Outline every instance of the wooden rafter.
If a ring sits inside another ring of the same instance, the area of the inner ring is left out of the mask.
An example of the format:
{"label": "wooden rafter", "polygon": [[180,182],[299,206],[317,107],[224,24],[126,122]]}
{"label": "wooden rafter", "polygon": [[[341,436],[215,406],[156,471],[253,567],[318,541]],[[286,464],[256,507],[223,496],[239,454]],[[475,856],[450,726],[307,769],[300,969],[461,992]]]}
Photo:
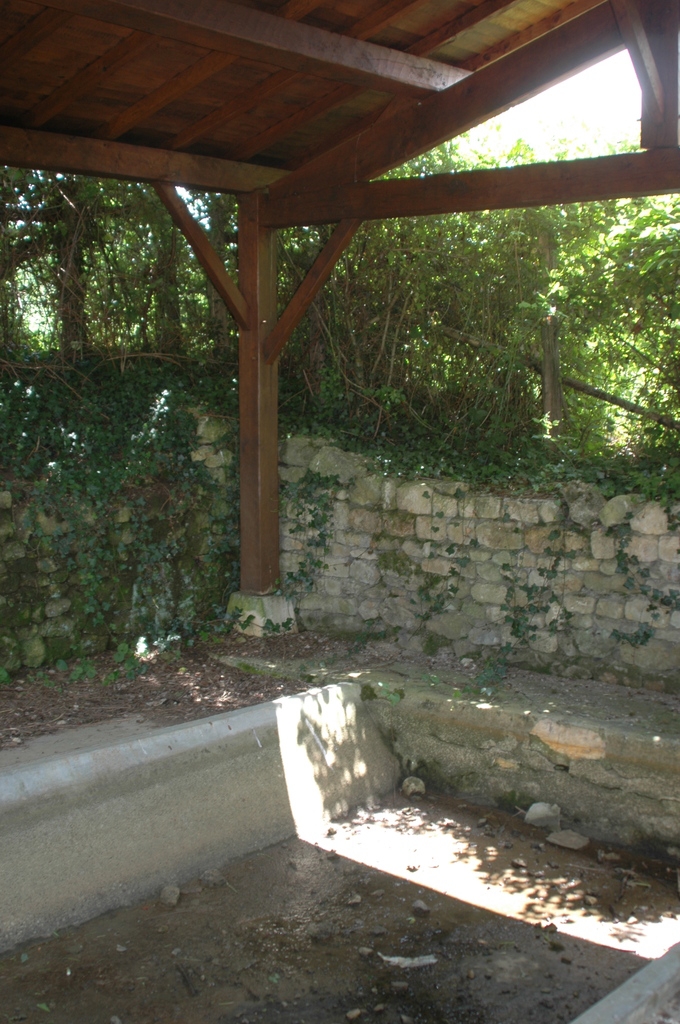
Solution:
{"label": "wooden rafter", "polygon": [[271,365],[276,361],[295,328],[299,324],[310,305],[330,275],[336,263],[349,244],[361,224],[360,219],[343,219],[337,226],[326,245],[322,249],[317,258],[264,343],[264,358],[267,365]]}
{"label": "wooden rafter", "polygon": [[246,113],[267,97],[280,90],[299,76],[294,72],[283,70],[270,75],[256,87],[244,90],[201,119],[187,126],[170,141],[169,149],[184,149],[198,139],[222,127],[229,121]]}
{"label": "wooden rafter", "polygon": [[67,172],[137,181],[163,181],[188,187],[223,192],[246,192],[265,188],[286,173],[279,170],[212,157],[202,156],[122,143],[78,137],[43,131],[28,130],[0,125],[0,164],[33,169]]}
{"label": "wooden rafter", "polygon": [[116,139],[157,112],[237,60],[236,56],[218,52],[209,52],[193,64],[114,117],[94,133],[97,138]]}
{"label": "wooden rafter", "polygon": [[345,34],[358,39],[369,39],[401,18],[424,6],[429,0],[389,0],[389,1],[353,25]]}
{"label": "wooden rafter", "polygon": [[249,310],[243,295],[229,274],[201,225],[193,218],[186,205],[179,197],[174,186],[164,182],[154,182],[155,189],[174,222],[186,239],[211,282],[240,327],[248,327],[250,320]]}
{"label": "wooden rafter", "polygon": [[45,0],[51,7],[206,48],[224,51],[289,70],[345,81],[367,88],[390,92],[406,91],[423,95],[446,88],[461,77],[461,73],[453,67],[331,32],[223,0],[216,4],[197,4],[192,0]]}
{"label": "wooden rafter", "polygon": [[622,41],[611,7],[603,4],[490,65],[442,93],[402,109],[396,114],[381,120],[362,134],[359,140],[351,139],[327,152],[272,187],[272,198],[330,188],[336,184],[375,177],[457,135],[621,49]]}
{"label": "wooden rafter", "polygon": [[0,47],[0,64],[4,67],[13,59],[17,59],[23,56],[36,46],[44,39],[48,38],[71,18],[71,13],[47,8],[33,18],[20,30],[4,42]]}
{"label": "wooden rafter", "polygon": [[277,15],[284,18],[294,20],[298,20],[304,17],[320,6],[321,0],[288,0],[278,12],[277,10]]}
{"label": "wooden rafter", "polygon": [[664,111],[664,89],[657,64],[640,11],[637,0],[611,0],[612,5],[622,36],[630,55],[650,115],[657,124],[662,122]]}
{"label": "wooden rafter", "polygon": [[461,66],[471,71],[476,71],[501,58],[523,47],[559,27],[564,25],[603,4],[603,0],[575,0],[571,4],[554,12],[523,30],[508,37],[480,54],[461,62]]}
{"label": "wooden rafter", "polygon": [[263,199],[262,220],[273,227],[329,223],[342,216],[364,220],[522,207],[533,207],[574,202],[586,202],[680,192],[680,149],[658,149],[650,151],[603,157],[420,177],[345,184],[333,190],[276,200]]}
{"label": "wooden rafter", "polygon": [[484,0],[463,14],[441,23],[429,30],[426,35],[408,48],[408,52],[417,55],[428,55],[445,44],[450,42],[463,32],[473,27],[489,17],[516,2],[516,0]]}
{"label": "wooden rafter", "polygon": [[153,37],[141,32],[132,32],[117,43],[106,53],[85,67],[42,100],[26,115],[25,122],[28,127],[36,128],[44,124],[101,82],[106,76],[114,73],[137,56],[153,42]]}

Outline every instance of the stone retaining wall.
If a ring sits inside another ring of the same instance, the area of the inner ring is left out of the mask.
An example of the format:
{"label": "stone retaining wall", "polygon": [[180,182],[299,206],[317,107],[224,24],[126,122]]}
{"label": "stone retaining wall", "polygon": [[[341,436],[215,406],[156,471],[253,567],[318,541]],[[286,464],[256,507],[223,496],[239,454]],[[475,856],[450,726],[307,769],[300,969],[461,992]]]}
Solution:
{"label": "stone retaining wall", "polygon": [[[233,513],[233,502],[229,493],[231,453],[223,448],[224,425],[218,420],[198,414],[195,444],[190,454],[192,461],[202,462],[218,487],[200,488],[189,508],[179,513],[169,504],[170,492],[160,481],[122,496],[115,507],[103,510],[86,507],[46,510],[37,489],[16,483],[0,492],[0,668],[10,673],[67,658],[94,654],[149,633],[155,637],[174,630],[185,631],[201,613],[211,617],[212,605],[226,604],[234,556],[224,545],[225,525]],[[95,549],[88,543],[96,532],[99,538]]]}
{"label": "stone retaining wall", "polygon": [[284,484],[308,479],[307,471],[336,479],[329,541],[324,550],[315,545],[315,533],[303,530],[299,507],[283,501],[281,523],[282,577],[299,572],[300,563],[310,552],[326,566],[315,574],[310,592],[299,595],[299,618],[304,627],[344,633],[395,633],[404,644],[432,653],[449,644],[458,656],[486,656],[509,650],[510,661],[570,676],[680,689],[680,506],[666,508],[631,495],[619,495],[607,501],[592,485],[566,484],[559,493],[534,497],[475,492],[465,483],[443,478],[406,481],[381,474],[371,462],[319,440],[297,437],[282,443],[280,475]]}

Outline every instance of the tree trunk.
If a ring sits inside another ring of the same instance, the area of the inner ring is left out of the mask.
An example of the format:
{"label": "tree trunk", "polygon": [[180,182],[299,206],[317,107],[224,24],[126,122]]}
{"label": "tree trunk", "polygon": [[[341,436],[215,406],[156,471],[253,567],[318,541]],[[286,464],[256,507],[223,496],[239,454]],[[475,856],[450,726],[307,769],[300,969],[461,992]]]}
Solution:
{"label": "tree trunk", "polygon": [[[542,391],[544,415],[548,418],[551,436],[555,436],[559,433],[564,414],[564,408],[560,368],[560,353],[557,314],[551,310],[543,319],[541,325],[542,353]],[[540,231],[538,241],[542,256],[546,283],[550,283],[550,273],[556,269],[556,252],[553,233],[549,230]]]}

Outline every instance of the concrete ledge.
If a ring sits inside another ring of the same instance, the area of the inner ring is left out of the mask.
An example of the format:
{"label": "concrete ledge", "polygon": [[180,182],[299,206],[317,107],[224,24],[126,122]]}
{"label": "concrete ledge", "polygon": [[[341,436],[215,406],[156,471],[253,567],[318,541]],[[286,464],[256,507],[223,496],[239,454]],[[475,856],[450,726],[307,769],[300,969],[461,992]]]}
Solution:
{"label": "concrete ledge", "polygon": [[666,1003],[680,992],[680,945],[676,945],[665,955],[659,959],[650,963],[609,995],[575,1019],[571,1024],[645,1024],[655,1012],[661,1011]]}
{"label": "concrete ledge", "polygon": [[328,818],[351,804],[366,803],[393,787],[398,768],[358,698],[357,686],[332,686],[325,689],[165,729],[148,730],[145,735],[46,757],[0,771],[0,950],[90,918],[105,911],[155,894],[165,883],[185,881],[203,871],[290,837],[296,833],[296,813]]}

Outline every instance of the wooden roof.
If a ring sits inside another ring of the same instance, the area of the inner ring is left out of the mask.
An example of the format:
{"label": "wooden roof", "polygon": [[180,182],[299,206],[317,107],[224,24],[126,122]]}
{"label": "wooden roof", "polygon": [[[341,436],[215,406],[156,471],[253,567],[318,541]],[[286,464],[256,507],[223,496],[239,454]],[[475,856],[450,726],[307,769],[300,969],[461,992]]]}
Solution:
{"label": "wooden roof", "polygon": [[[342,152],[390,124],[394,136],[427,125],[412,145],[368,162],[358,177],[368,177],[483,120],[568,74],[623,47],[611,5],[601,0],[342,0],[336,3],[311,0],[50,0],[48,5],[27,0],[5,0],[0,23],[0,162],[150,179],[158,178],[227,191],[252,190],[289,176],[294,182],[315,166],[328,174],[328,151]],[[431,102],[447,94],[449,111],[437,132],[438,107]],[[477,84],[498,67],[499,73],[480,101]]]}

